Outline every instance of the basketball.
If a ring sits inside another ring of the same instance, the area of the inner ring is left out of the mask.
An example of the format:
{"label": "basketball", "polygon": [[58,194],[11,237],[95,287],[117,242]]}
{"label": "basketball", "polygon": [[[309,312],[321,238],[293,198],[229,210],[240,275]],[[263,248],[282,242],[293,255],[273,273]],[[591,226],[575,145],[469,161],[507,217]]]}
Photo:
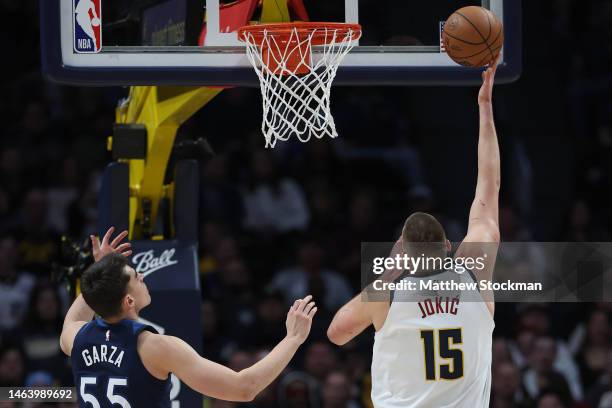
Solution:
{"label": "basketball", "polygon": [[468,6],[455,11],[446,21],[443,33],[443,42],[447,53],[452,60],[461,65],[471,67],[482,67],[496,60],[502,48],[504,40],[503,26],[499,19],[490,11],[482,7],[474,6]]}

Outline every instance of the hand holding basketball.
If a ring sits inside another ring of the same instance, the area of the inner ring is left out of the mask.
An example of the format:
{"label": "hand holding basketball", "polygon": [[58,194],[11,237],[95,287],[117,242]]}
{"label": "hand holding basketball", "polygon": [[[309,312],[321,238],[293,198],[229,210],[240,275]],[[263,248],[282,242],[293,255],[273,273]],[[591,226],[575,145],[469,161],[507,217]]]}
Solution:
{"label": "hand holding basketball", "polygon": [[97,27],[100,26],[101,23],[99,18],[95,17],[91,19],[91,23],[93,27]]}
{"label": "hand holding basketball", "polygon": [[498,63],[497,61],[496,61],[482,73],[483,82],[480,89],[478,97],[478,101],[479,105],[487,104],[492,102],[492,92],[494,83],[494,79]]}

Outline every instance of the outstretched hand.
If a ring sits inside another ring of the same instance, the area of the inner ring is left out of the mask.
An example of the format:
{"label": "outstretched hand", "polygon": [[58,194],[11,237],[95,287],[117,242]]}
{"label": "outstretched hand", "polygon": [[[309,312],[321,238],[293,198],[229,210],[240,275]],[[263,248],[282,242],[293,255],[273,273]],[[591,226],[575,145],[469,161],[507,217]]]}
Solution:
{"label": "outstretched hand", "polygon": [[313,317],[317,311],[317,308],[314,301],[312,301],[312,295],[310,295],[305,298],[296,300],[288,312],[286,321],[287,335],[289,337],[296,338],[301,345],[306,339],[310,331]]}
{"label": "outstretched hand", "polygon": [[128,257],[132,254],[131,243],[127,242],[121,244],[121,241],[128,235],[128,231],[123,231],[111,241],[110,240],[115,229],[114,227],[110,227],[105,234],[101,243],[97,236],[91,235],[90,237],[92,244],[92,248],[94,259],[96,262],[103,258],[106,255],[114,252],[122,255]]}
{"label": "outstretched hand", "polygon": [[482,74],[483,82],[480,89],[478,97],[478,104],[488,104],[492,102],[492,92],[494,83],[494,79],[499,60],[497,60],[488,67]]}

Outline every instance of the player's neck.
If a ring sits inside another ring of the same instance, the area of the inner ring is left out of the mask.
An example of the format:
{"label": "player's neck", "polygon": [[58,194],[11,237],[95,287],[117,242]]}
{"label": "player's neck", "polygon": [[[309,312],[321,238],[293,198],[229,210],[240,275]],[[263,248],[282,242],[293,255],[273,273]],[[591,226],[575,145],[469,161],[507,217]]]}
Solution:
{"label": "player's neck", "polygon": [[134,311],[130,311],[130,312],[116,316],[107,318],[103,318],[103,320],[107,323],[111,324],[115,324],[127,319],[128,320],[137,320],[138,318],[138,314]]}

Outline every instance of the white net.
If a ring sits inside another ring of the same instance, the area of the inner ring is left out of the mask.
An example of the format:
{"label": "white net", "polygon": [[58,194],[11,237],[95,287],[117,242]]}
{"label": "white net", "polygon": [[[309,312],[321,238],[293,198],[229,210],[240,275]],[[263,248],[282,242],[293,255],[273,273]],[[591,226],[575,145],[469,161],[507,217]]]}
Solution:
{"label": "white net", "polygon": [[263,103],[262,131],[266,140],[266,147],[273,147],[278,140],[285,141],[295,136],[302,142],[306,142],[313,137],[320,138],[327,136],[335,138],[337,133],[330,107],[331,86],[339,65],[342,60],[355,45],[361,34],[360,30],[350,27],[316,27],[307,29],[294,27],[287,27],[282,34],[263,26],[260,32],[245,30],[241,38],[247,43],[247,55],[259,78]]}

